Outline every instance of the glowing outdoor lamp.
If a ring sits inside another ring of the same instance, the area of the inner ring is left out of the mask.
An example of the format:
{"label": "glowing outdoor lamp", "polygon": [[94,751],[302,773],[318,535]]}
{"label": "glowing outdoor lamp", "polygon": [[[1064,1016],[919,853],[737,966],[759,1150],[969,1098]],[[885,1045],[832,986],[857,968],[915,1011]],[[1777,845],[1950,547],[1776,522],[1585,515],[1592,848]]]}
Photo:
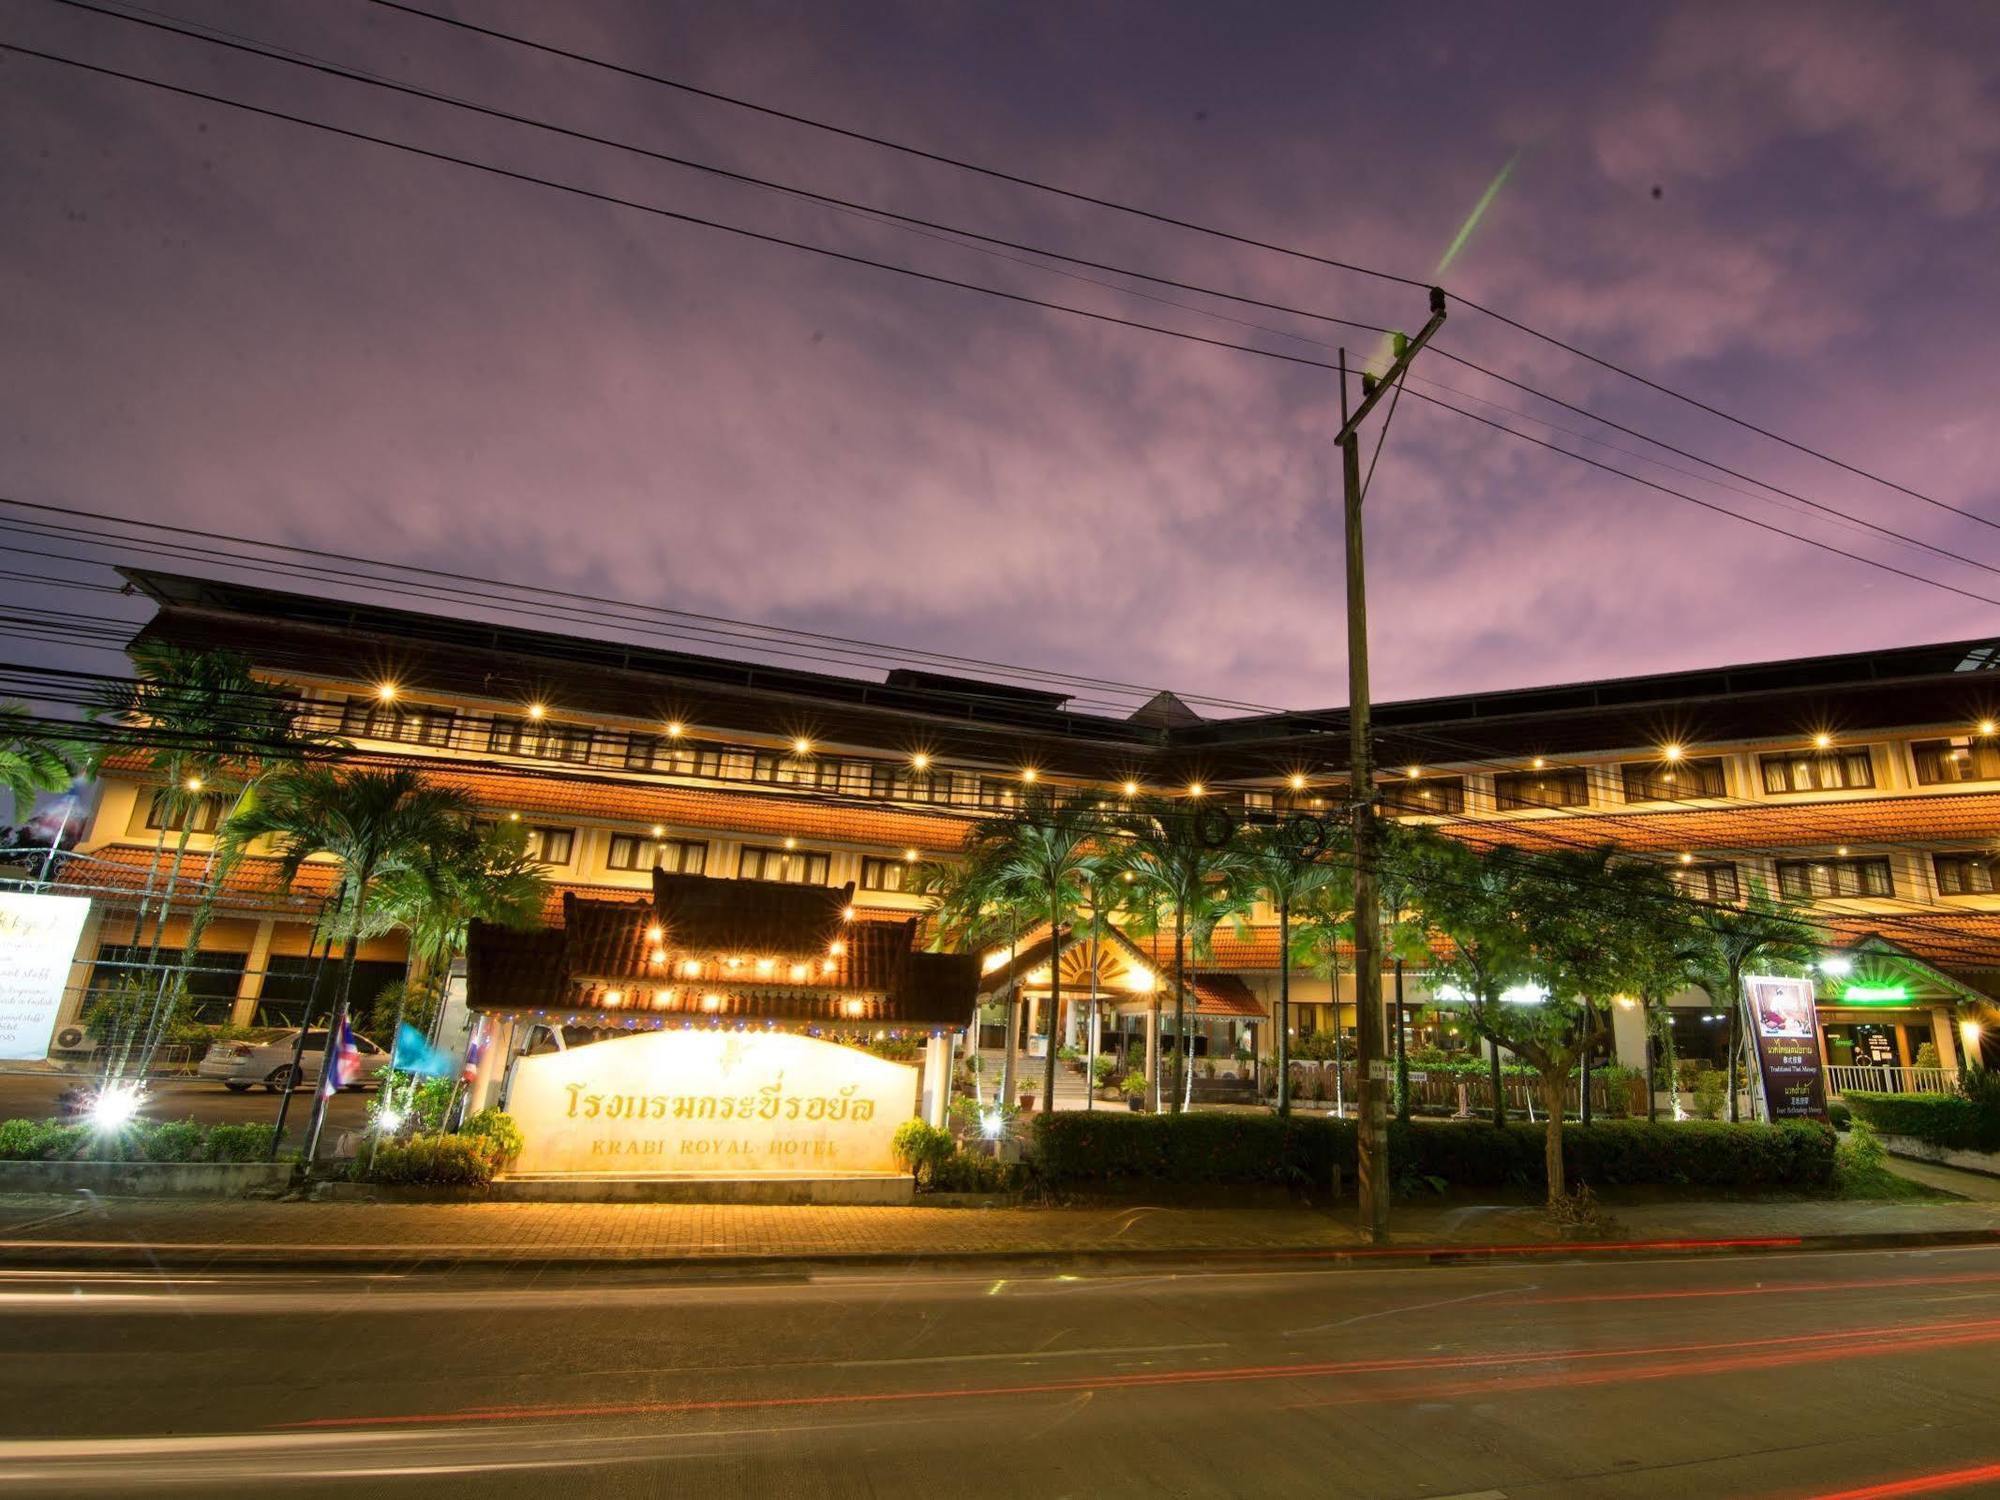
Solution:
{"label": "glowing outdoor lamp", "polygon": [[1820,960],[1819,967],[1822,973],[1832,976],[1839,977],[1851,974],[1853,970],[1853,961],[1842,955],[1833,955]]}
{"label": "glowing outdoor lamp", "polygon": [[394,701],[398,693],[397,685],[391,681],[384,681],[375,689],[378,700],[385,702]]}
{"label": "glowing outdoor lamp", "polygon": [[143,1101],[142,1087],[132,1085],[110,1084],[97,1091],[90,1100],[89,1113],[91,1121],[99,1130],[110,1131],[122,1128],[136,1116]]}

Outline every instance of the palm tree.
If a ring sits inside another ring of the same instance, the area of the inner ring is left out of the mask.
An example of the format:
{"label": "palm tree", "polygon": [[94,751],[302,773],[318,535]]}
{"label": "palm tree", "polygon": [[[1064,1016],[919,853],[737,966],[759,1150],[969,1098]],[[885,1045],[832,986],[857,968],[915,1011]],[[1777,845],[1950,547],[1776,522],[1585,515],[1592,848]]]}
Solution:
{"label": "palm tree", "polygon": [[[227,650],[195,650],[157,642],[141,642],[132,649],[135,678],[107,686],[87,712],[107,729],[96,759],[123,748],[137,751],[160,782],[160,829],[146,888],[135,913],[131,947],[138,948],[169,830],[176,831],[175,847],[153,933],[148,963],[156,962],[198,813],[212,799],[234,797],[231,817],[246,810],[257,781],[279,765],[293,763],[315,740],[303,731],[304,708],[297,700],[257,679],[247,658]],[[145,1065],[186,985],[228,868],[227,841],[219,839],[185,936],[174,976],[162,975],[147,1024],[141,1066]],[[122,1072],[133,1039],[128,1033],[116,1064]]]}
{"label": "palm tree", "polygon": [[[1173,967],[1176,1045],[1171,1093],[1177,1109],[1185,1106],[1193,1077],[1188,1058],[1190,1039],[1187,1021],[1189,939],[1197,949],[1206,948],[1218,924],[1251,904],[1245,887],[1252,882],[1249,854],[1231,838],[1214,841],[1192,809],[1157,799],[1139,805],[1121,819],[1123,835],[1113,860],[1121,875],[1129,872],[1141,910],[1172,913],[1174,925]],[[1154,1028],[1157,1036],[1158,1001],[1156,997]],[[1158,1108],[1158,1073],[1153,1082]]]}
{"label": "palm tree", "polygon": [[[464,947],[470,923],[475,920],[526,930],[539,924],[548,888],[542,865],[526,853],[526,833],[518,824],[502,823],[481,827],[468,823],[455,828],[449,838],[419,851],[418,857],[384,872],[377,883],[375,900],[364,914],[361,937],[369,937],[400,928],[410,936],[402,1003],[414,1001],[423,1031],[432,1032],[451,964]],[[404,1019],[400,1003],[396,1020]]]}
{"label": "palm tree", "polygon": [[435,859],[435,851],[458,844],[472,820],[473,805],[465,793],[428,785],[415,770],[341,771],[322,766],[300,766],[277,771],[266,781],[261,798],[228,824],[227,842],[236,851],[256,839],[270,839],[277,846],[280,886],[289,889],[303,865],[315,855],[329,856],[339,867],[334,906],[344,937],[342,971],[309,1125],[303,1158],[311,1168],[323,1126],[335,1052],[348,1017],[360,936],[380,897],[382,880]]}
{"label": "palm tree", "polygon": [[1334,1052],[1334,1078],[1336,1109],[1345,1114],[1342,1077],[1344,1036],[1341,1019],[1340,962],[1341,947],[1352,943],[1354,931],[1352,864],[1341,863],[1332,867],[1335,875],[1316,889],[1304,894],[1291,913],[1295,925],[1286,954],[1286,963],[1310,970],[1324,969],[1330,982]]}
{"label": "palm tree", "polygon": [[[969,852],[966,858],[953,863],[934,862],[919,866],[907,888],[928,898],[936,934],[933,946],[961,951],[1005,940],[1013,959],[1021,930],[1035,919],[1028,895],[1007,874],[999,852],[1005,846],[988,846]],[[1011,1106],[1015,1098],[1015,1062],[1018,1043],[1018,976],[1014,976],[1009,988],[1005,1016],[1006,1033],[999,1101]],[[978,1042],[976,1026],[971,1044],[976,1058]]]}
{"label": "palm tree", "polygon": [[68,786],[74,775],[75,752],[67,739],[47,733],[25,705],[17,703],[0,703],[0,789],[9,793],[15,818],[25,819],[38,793],[58,791]]}
{"label": "palm tree", "polygon": [[1086,1082],[1086,1109],[1094,1108],[1096,1063],[1099,1040],[1099,961],[1101,940],[1112,930],[1115,918],[1128,909],[1128,895],[1115,864],[1103,852],[1091,857],[1084,872],[1085,900],[1078,914],[1089,944],[1090,989],[1086,1035],[1087,1039],[1084,1074]]}
{"label": "palm tree", "polygon": [[1017,814],[983,820],[967,834],[968,863],[990,869],[997,882],[1049,922],[1051,929],[1050,976],[1043,1102],[1045,1111],[1053,1111],[1058,1039],[1061,1019],[1061,965],[1065,924],[1082,903],[1091,847],[1098,826],[1093,804],[1069,795],[1032,793]]}
{"label": "palm tree", "polygon": [[1292,921],[1294,910],[1302,901],[1336,881],[1341,871],[1302,845],[1298,832],[1289,825],[1280,825],[1252,836],[1247,853],[1248,875],[1255,894],[1275,909],[1278,918],[1280,971],[1276,1024],[1277,1112],[1282,1117],[1290,1114],[1290,977],[1292,970]]}

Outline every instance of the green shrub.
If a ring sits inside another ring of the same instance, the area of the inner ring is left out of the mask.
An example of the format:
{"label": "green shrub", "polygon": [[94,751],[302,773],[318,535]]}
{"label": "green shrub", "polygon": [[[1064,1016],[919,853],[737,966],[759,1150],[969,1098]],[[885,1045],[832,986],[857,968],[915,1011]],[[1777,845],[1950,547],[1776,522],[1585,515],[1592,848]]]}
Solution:
{"label": "green shrub", "polygon": [[1927,1041],[1920,1044],[1915,1055],[1913,1066],[1921,1068],[1936,1068],[1941,1066],[1939,1052],[1934,1042]]}
{"label": "green shrub", "polygon": [[[1037,1118],[1033,1161],[1040,1180],[1060,1190],[1134,1180],[1187,1185],[1270,1184],[1317,1187],[1330,1183],[1335,1166],[1351,1178],[1356,1158],[1354,1122],[1326,1117],[1209,1114],[1147,1115],[1070,1112]],[[1564,1129],[1565,1160],[1572,1179],[1600,1186],[1664,1185],[1717,1190],[1820,1190],[1832,1182],[1835,1135],[1816,1121],[1772,1125],[1604,1120]],[[1484,1122],[1419,1121],[1391,1124],[1390,1167],[1394,1180],[1438,1182],[1459,1189],[1536,1188],[1543,1184],[1544,1127],[1520,1122],[1501,1129]]]}
{"label": "green shrub", "polygon": [[988,1193],[1016,1191],[1023,1185],[1027,1171],[1021,1162],[1006,1162],[985,1154],[961,1151],[951,1154],[938,1163],[929,1186],[936,1192]]}
{"label": "green shrub", "polygon": [[204,1159],[223,1162],[265,1161],[271,1157],[276,1126],[258,1123],[215,1124],[208,1129]]}
{"label": "green shrub", "polygon": [[499,1109],[490,1107],[471,1116],[462,1123],[459,1134],[485,1141],[494,1159],[496,1170],[503,1168],[517,1158],[524,1145],[524,1138],[510,1115]]}
{"label": "green shrub", "polygon": [[2000,1107],[1960,1094],[1892,1094],[1849,1092],[1843,1096],[1855,1118],[1866,1122],[1884,1134],[1911,1137],[1941,1149],[1986,1152],[2000,1151]]}
{"label": "green shrub", "polygon": [[1121,1092],[1129,1099],[1141,1099],[1147,1094],[1147,1081],[1144,1073],[1136,1069],[1127,1073],[1120,1084]]}
{"label": "green shrub", "polygon": [[103,1131],[86,1122],[17,1119],[0,1122],[0,1160],[146,1161],[157,1162],[254,1161],[268,1158],[274,1127],[265,1124],[205,1125],[189,1120],[168,1122],[134,1121],[114,1131]]}
{"label": "green shrub", "polygon": [[382,1184],[449,1187],[483,1186],[490,1183],[498,1167],[489,1138],[456,1134],[419,1136],[403,1141],[379,1142],[367,1172],[369,1179]]}
{"label": "green shrub", "polygon": [[1091,1065],[1092,1083],[1093,1087],[1101,1089],[1107,1085],[1116,1066],[1116,1060],[1108,1054],[1100,1053],[1093,1060]]}
{"label": "green shrub", "polygon": [[1850,1127],[1852,1113],[1847,1105],[1837,1101],[1828,1103],[1827,1109],[1830,1122],[1837,1131],[1846,1132]]}
{"label": "green shrub", "polygon": [[201,1159],[205,1142],[204,1128],[192,1120],[164,1122],[148,1130],[142,1128],[136,1135],[146,1160],[158,1162],[189,1162]]}
{"label": "green shrub", "polygon": [[898,1127],[892,1138],[892,1150],[898,1160],[912,1175],[919,1185],[930,1185],[934,1182],[939,1165],[952,1156],[956,1149],[956,1143],[948,1130],[932,1126],[920,1119],[911,1118]]}
{"label": "green shrub", "polygon": [[1696,1115],[1705,1122],[1720,1119],[1726,1104],[1727,1082],[1725,1071],[1711,1068],[1695,1073],[1694,1092],[1694,1107]]}

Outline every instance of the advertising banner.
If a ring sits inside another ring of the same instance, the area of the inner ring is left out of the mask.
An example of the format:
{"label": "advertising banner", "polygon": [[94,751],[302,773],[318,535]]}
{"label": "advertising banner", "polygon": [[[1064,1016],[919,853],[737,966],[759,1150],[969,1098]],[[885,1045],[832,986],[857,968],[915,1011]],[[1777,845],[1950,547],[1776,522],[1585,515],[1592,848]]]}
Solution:
{"label": "advertising banner", "polygon": [[1757,1050],[1766,1119],[1827,1119],[1823,1076],[1819,1051],[1813,982],[1808,977],[1744,976],[1744,1000]]}
{"label": "advertising banner", "polygon": [[91,905],[87,898],[0,891],[0,1061],[37,1061],[46,1058],[81,931]]}
{"label": "advertising banner", "polygon": [[523,1058],[517,1062],[506,1106],[525,1138],[514,1172],[736,1177],[776,1174],[799,1176],[897,1172],[891,1137],[916,1113],[918,1070],[847,1046],[789,1033],[706,1029],[662,1029]]}

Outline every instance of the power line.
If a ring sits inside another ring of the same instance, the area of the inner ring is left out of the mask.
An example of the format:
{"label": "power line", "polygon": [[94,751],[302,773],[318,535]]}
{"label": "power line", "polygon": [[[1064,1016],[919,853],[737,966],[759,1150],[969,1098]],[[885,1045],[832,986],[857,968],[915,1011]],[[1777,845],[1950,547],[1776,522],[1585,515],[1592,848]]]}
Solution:
{"label": "power line", "polygon": [[[396,0],[370,0],[376,5],[458,30],[604,70],[805,127],[1059,197],[1284,256],[1409,287],[1427,289],[1429,283],[1109,199],[845,127],[585,53],[428,10]],[[1508,327],[1664,395],[1789,448],[1924,503],[2000,531],[2000,522],[1945,502],[1779,434],[1477,302],[1454,294],[1455,301]]]}
{"label": "power line", "polygon": [[[658,216],[985,295],[1137,330],[1320,370],[1337,371],[1336,365],[987,287],[688,214],[372,134],[9,43],[0,43],[0,49],[364,142]],[[1827,552],[1984,603],[2000,605],[1999,600],[1921,575],[1742,514],[1567,450],[1415,391],[1411,394],[1520,439],[1775,534],[1787,536]]]}

